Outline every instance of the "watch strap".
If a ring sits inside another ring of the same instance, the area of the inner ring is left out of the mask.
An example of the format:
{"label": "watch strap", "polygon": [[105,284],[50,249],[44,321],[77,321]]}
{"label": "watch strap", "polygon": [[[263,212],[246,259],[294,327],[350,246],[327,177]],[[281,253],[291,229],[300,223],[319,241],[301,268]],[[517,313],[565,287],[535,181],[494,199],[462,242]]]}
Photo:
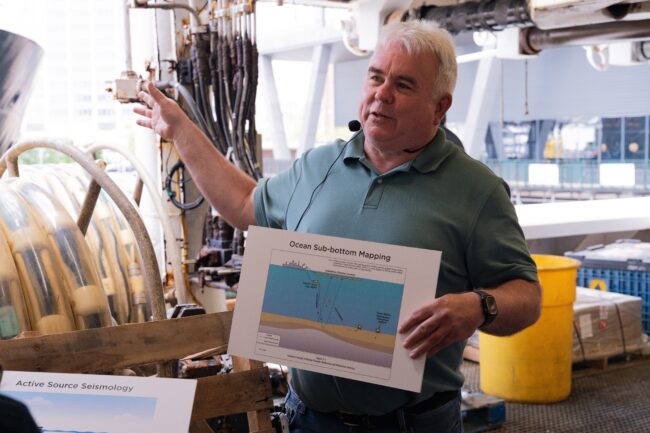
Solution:
{"label": "watch strap", "polygon": [[484,317],[484,321],[479,327],[479,330],[487,326],[493,322],[499,312],[496,309],[496,305],[495,301],[494,296],[482,290],[474,290],[474,292],[480,297],[481,307]]}

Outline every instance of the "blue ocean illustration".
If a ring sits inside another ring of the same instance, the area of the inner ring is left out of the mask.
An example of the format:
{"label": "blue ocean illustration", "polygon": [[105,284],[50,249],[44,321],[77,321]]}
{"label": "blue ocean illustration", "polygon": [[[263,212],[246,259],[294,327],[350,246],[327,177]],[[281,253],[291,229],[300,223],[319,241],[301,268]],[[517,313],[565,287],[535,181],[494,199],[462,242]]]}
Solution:
{"label": "blue ocean illustration", "polygon": [[403,284],[319,272],[297,266],[270,265],[262,311],[289,317],[303,319],[319,323],[345,326],[383,334],[396,335],[400,308],[403,294]]}

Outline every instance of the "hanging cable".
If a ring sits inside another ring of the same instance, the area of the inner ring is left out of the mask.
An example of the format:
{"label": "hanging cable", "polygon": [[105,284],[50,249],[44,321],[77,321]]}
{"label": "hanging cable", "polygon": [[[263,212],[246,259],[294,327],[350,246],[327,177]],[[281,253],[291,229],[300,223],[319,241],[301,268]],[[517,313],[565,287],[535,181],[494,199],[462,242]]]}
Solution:
{"label": "hanging cable", "polygon": [[[176,198],[177,194],[172,187],[172,183],[179,183],[181,194],[183,197],[185,188],[184,185],[190,181],[184,178],[185,168],[184,163],[179,160],[172,167],[167,174],[165,181],[165,190],[173,205],[178,208],[184,210],[189,210],[194,209],[201,205],[204,199],[202,196],[189,203],[185,203],[185,202]],[[174,177],[178,172],[178,181],[174,181]]]}
{"label": "hanging cable", "polygon": [[176,87],[180,94],[186,102],[189,107],[192,114],[197,121],[198,125],[205,135],[209,137],[214,144],[214,139],[211,135],[208,129],[206,121],[191,93],[184,85],[177,83],[172,83],[173,86]]}
{"label": "hanging cable", "polygon": [[[184,84],[173,83],[200,128],[211,141],[217,150],[229,159],[239,168],[256,180],[263,176],[256,152],[257,133],[255,127],[255,104],[258,81],[258,53],[255,39],[254,2],[249,0],[238,0],[234,1],[214,0],[209,25],[192,28],[189,58],[179,61],[184,63]],[[182,203],[170,188],[166,188],[174,205],[182,209],[192,209],[197,203]],[[182,165],[174,165],[167,176],[166,187],[170,186],[175,172],[182,174]]]}

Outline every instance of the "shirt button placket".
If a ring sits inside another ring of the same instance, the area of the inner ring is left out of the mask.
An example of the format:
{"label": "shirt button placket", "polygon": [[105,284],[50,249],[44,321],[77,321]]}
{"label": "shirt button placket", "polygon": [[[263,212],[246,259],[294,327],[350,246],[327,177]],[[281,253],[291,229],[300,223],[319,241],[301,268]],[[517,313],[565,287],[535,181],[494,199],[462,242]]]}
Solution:
{"label": "shirt button placket", "polygon": [[383,178],[376,178],[371,184],[368,192],[366,198],[364,205],[364,208],[377,208],[381,199],[383,192]]}

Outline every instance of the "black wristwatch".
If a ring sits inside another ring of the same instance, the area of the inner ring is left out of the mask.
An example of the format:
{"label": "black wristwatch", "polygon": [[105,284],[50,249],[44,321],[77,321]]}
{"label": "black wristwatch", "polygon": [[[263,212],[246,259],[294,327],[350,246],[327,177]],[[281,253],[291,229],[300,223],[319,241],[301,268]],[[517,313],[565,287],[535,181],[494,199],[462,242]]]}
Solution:
{"label": "black wristwatch", "polygon": [[498,310],[496,300],[493,296],[486,292],[481,290],[474,290],[474,292],[480,297],[481,301],[481,306],[484,316],[484,321],[479,328],[479,330],[489,325],[496,318],[498,314]]}

